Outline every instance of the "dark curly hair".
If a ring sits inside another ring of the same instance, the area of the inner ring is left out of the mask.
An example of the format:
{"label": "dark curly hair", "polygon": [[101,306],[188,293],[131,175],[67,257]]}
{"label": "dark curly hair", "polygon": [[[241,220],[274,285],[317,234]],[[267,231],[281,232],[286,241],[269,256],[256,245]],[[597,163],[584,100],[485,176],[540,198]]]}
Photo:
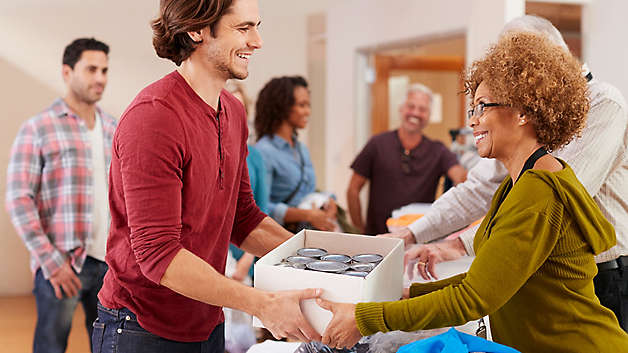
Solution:
{"label": "dark curly hair", "polygon": [[106,44],[93,38],[80,38],[75,40],[65,47],[62,62],[63,65],[67,65],[73,69],[74,67],[81,57],[83,52],[90,50],[97,51],[101,51],[108,55],[109,51],[109,46]]}
{"label": "dark curly hair", "polygon": [[589,104],[586,79],[583,77],[580,63],[564,49],[552,43],[545,37],[529,32],[517,32],[504,35],[499,42],[491,47],[484,58],[473,63],[465,78],[465,92],[473,97],[480,83],[484,82],[496,101],[522,111],[533,124],[538,141],[550,151],[555,150],[565,145],[575,136],[579,136],[585,125]]}
{"label": "dark curly hair", "polygon": [[191,32],[198,31],[209,26],[212,36],[215,36],[214,28],[222,16],[228,13],[232,4],[232,0],[160,0],[160,15],[150,23],[153,31],[153,45],[158,56],[172,61],[178,66],[192,54],[198,44],[193,41],[186,32]]}
{"label": "dark curly hair", "polygon": [[254,125],[256,134],[258,140],[266,135],[271,135],[275,133],[283,121],[288,118],[291,110],[295,103],[294,91],[296,87],[301,87],[308,88],[308,83],[302,76],[282,76],[284,77],[274,78],[265,85],[260,92],[257,99],[256,104]]}

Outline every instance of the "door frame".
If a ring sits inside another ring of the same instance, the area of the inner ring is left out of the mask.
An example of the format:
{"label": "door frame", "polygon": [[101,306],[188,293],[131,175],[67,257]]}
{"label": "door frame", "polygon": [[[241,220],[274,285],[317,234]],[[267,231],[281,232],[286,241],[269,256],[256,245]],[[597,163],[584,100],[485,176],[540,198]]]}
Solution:
{"label": "door frame", "polygon": [[[371,86],[371,135],[381,133],[389,130],[389,100],[388,83],[391,72],[395,70],[418,70],[441,71],[451,71],[459,73],[459,84],[460,92],[464,90],[463,86],[464,58],[457,56],[434,56],[398,55],[376,55],[374,57],[375,79]],[[460,96],[460,110],[459,112],[460,126],[464,125],[465,121],[465,96],[461,92]]]}

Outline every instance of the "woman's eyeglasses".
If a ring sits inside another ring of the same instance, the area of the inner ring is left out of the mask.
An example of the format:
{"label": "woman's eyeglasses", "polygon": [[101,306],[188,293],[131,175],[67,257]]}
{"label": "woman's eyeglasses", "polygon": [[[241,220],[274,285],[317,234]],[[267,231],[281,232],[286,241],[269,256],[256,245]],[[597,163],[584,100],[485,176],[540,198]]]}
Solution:
{"label": "woman's eyeglasses", "polygon": [[505,106],[505,104],[495,103],[480,103],[468,111],[467,112],[467,120],[469,120],[473,117],[475,116],[480,117],[483,115],[485,108],[490,107],[501,106]]}

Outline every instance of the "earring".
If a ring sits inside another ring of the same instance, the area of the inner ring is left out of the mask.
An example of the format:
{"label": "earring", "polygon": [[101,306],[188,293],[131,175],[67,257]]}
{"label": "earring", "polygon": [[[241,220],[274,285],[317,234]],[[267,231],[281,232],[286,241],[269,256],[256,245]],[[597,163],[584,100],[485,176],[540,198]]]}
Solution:
{"label": "earring", "polygon": [[525,115],[521,113],[520,115],[519,113],[519,118],[520,120],[519,119],[520,124],[525,124],[526,122]]}

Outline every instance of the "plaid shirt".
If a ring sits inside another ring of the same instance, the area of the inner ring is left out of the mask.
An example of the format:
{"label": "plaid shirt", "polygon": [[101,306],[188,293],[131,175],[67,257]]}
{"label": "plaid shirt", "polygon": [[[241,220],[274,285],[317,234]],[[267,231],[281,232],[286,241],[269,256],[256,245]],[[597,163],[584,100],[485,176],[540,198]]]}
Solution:
{"label": "plaid shirt", "polygon": [[[34,273],[40,266],[46,279],[58,270],[69,256],[74,270],[80,272],[85,261],[87,244],[91,241],[93,186],[91,152],[87,127],[83,120],[72,112],[62,99],[57,99],[49,108],[24,123],[20,129],[11,150],[7,176],[6,208],[17,231],[31,254],[31,269]],[[112,138],[117,121],[97,108],[102,123],[104,151],[107,175],[111,159]]]}

